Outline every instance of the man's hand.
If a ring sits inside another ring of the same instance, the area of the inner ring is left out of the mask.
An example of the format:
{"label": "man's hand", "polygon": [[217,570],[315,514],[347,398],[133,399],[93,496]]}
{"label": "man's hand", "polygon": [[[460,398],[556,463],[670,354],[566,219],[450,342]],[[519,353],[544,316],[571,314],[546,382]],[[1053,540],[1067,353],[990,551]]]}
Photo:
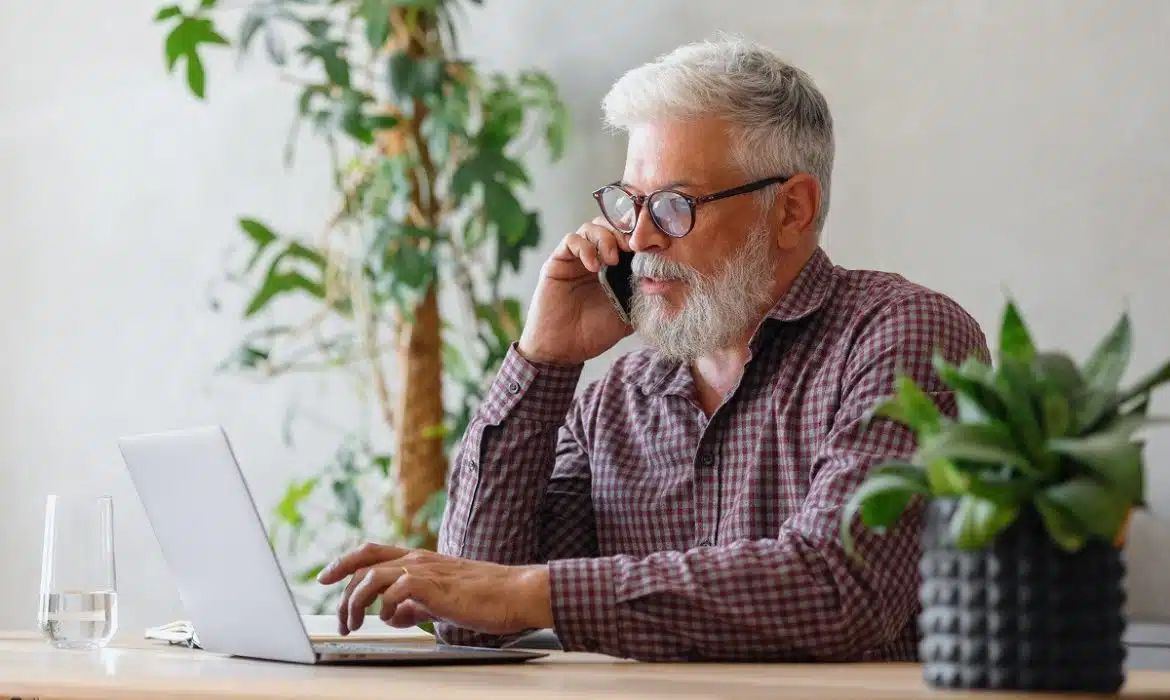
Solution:
{"label": "man's hand", "polygon": [[603,218],[599,217],[592,222],[584,224],[575,233],[567,235],[543,266],[537,288],[527,314],[527,319],[517,347],[521,355],[532,361],[571,364],[583,363],[603,353],[634,331],[621,320],[597,278],[601,264],[617,264],[619,250],[630,251],[628,236],[613,232]]}
{"label": "man's hand", "polygon": [[368,543],[360,548],[337,559],[318,576],[318,582],[329,586],[350,577],[338,609],[339,631],[342,636],[361,627],[366,609],[378,598],[382,599],[380,618],[395,627],[409,627],[428,620],[444,621],[463,628],[487,634],[510,634],[530,629],[549,628],[553,625],[547,566],[506,566],[441,555],[433,552]]}

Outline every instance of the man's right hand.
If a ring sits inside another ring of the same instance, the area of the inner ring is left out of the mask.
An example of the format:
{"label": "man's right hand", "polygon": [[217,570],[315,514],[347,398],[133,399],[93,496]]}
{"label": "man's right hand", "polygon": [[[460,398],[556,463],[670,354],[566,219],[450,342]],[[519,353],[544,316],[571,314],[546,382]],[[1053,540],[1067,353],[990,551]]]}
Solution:
{"label": "man's right hand", "polygon": [[619,250],[630,251],[628,237],[614,232],[601,216],[567,236],[544,264],[517,349],[527,359],[534,362],[561,364],[578,364],[594,358],[608,350],[634,331],[618,315],[597,277],[601,264],[617,264]]}

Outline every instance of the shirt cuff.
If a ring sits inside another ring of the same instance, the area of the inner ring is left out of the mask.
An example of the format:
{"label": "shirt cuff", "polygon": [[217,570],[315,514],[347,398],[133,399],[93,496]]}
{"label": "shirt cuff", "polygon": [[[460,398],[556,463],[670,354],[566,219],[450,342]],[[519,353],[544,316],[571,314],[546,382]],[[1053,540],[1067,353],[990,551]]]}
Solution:
{"label": "shirt cuff", "polygon": [[552,561],[548,563],[551,600],[555,632],[565,651],[584,651],[624,658],[625,654],[618,624],[617,599],[615,591],[616,562],[611,558],[584,558]]}
{"label": "shirt cuff", "polygon": [[572,404],[579,379],[583,370],[583,364],[562,365],[537,363],[528,360],[521,355],[514,342],[509,348],[496,377],[489,388],[483,403],[487,420],[497,424],[510,415],[537,421],[559,424],[563,422]]}

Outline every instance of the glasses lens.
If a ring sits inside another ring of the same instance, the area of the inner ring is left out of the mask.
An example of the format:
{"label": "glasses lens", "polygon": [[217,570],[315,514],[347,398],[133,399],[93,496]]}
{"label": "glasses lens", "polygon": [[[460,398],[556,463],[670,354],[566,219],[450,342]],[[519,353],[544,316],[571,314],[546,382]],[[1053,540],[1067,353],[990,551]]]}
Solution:
{"label": "glasses lens", "polygon": [[692,212],[689,202],[677,193],[669,192],[661,192],[654,196],[648,205],[653,218],[661,230],[671,236],[680,237],[689,232],[692,222]]}
{"label": "glasses lens", "polygon": [[603,191],[600,199],[603,213],[612,225],[620,231],[627,233],[633,231],[635,224],[635,204],[628,194],[618,187],[609,187]]}

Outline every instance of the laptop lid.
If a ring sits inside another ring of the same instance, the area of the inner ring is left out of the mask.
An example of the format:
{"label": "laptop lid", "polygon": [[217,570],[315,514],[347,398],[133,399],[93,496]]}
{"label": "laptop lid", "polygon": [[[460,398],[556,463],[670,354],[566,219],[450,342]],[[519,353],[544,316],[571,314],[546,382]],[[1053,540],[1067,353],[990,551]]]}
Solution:
{"label": "laptop lid", "polygon": [[119,438],[119,448],[186,610],[205,650],[248,657],[306,663],[315,662],[315,653],[282,570],[268,540],[267,532],[223,429],[213,426]]}

